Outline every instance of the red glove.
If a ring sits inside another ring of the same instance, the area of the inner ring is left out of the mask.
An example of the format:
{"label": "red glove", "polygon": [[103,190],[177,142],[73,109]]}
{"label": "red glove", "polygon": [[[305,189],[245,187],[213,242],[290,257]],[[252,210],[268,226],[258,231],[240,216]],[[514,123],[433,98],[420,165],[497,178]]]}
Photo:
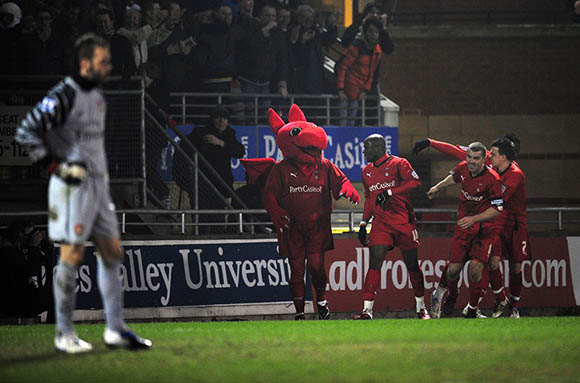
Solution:
{"label": "red glove", "polygon": [[357,205],[360,201],[360,197],[358,193],[351,183],[349,182],[345,182],[344,184],[343,182],[341,189],[339,193],[339,199],[342,195],[352,203]]}
{"label": "red glove", "polygon": [[282,232],[289,229],[289,225],[290,219],[288,213],[283,209],[278,207],[268,211],[274,225],[277,231],[278,232]]}

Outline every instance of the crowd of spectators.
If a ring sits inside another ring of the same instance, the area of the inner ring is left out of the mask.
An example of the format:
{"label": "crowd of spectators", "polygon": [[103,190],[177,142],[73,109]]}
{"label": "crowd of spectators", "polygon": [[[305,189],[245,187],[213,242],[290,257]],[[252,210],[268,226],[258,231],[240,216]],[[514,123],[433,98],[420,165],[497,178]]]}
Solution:
{"label": "crowd of spectators", "polygon": [[0,316],[29,317],[34,317],[45,311],[49,311],[49,317],[53,317],[52,308],[52,262],[53,244],[48,239],[46,231],[35,227],[32,223],[25,221],[14,221],[4,230],[0,232],[0,253],[2,264],[0,271],[0,291],[2,303],[0,307]]}
{"label": "crowd of spectators", "polygon": [[[300,0],[96,0],[88,2],[77,0],[44,1],[32,0],[14,0],[0,3],[0,42],[3,48],[3,58],[0,62],[0,73],[4,75],[61,75],[73,72],[72,55],[74,41],[81,33],[94,32],[104,37],[110,42],[113,61],[112,75],[127,77],[147,72],[168,91],[235,93],[278,93],[284,97],[290,94],[337,93],[335,80],[325,81],[328,77],[324,72],[324,55],[329,46],[337,41],[338,11],[317,12]],[[380,43],[383,54],[389,54],[394,48],[386,30],[386,15],[380,15],[377,6],[367,6],[361,18],[345,31],[343,38],[345,47],[356,41],[355,37],[361,32],[362,20],[372,16],[381,19]],[[166,96],[156,99],[161,107],[166,106]]]}

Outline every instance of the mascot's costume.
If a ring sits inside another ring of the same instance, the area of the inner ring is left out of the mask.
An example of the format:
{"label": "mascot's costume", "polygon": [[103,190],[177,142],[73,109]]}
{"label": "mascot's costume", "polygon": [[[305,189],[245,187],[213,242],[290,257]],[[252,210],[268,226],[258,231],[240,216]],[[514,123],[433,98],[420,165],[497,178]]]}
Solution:
{"label": "mascot's costume", "polygon": [[273,109],[269,109],[269,123],[276,136],[276,142],[285,158],[277,164],[272,158],[241,160],[246,169],[250,183],[270,172],[262,191],[262,199],[277,232],[280,255],[288,258],[291,271],[290,288],[296,311],[296,320],[304,319],[304,304],[305,291],[304,277],[306,260],[315,290],[319,316],[320,319],[329,319],[330,313],[325,294],[328,279],[324,264],[324,253],[334,248],[331,227],[332,198],[337,199],[343,196],[355,204],[360,202],[360,197],[343,172],[328,160],[322,157],[322,152],[327,146],[327,136],[324,130],[315,124],[307,121],[303,113],[297,105],[292,105],[289,114],[289,121],[287,125]]}

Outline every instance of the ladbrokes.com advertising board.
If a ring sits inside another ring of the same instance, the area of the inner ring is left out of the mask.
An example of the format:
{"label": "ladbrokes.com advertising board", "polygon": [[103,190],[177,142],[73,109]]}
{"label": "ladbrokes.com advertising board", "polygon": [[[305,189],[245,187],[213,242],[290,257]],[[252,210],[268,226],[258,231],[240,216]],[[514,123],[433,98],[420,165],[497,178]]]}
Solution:
{"label": "ladbrokes.com advertising board", "polygon": [[[290,269],[287,260],[278,255],[276,240],[168,241],[124,242],[125,259],[120,275],[125,293],[125,306],[130,309],[156,309],[152,311],[140,311],[143,317],[165,316],[164,310],[173,309],[171,316],[204,316],[209,312],[219,315],[289,314],[293,312],[289,290]],[[531,241],[534,258],[523,263],[523,286],[521,307],[571,307],[580,305],[580,237],[533,237]],[[327,288],[329,304],[334,312],[356,312],[362,308],[362,288],[369,261],[369,250],[360,246],[356,238],[337,238],[335,242],[335,249],[327,254],[326,263],[329,279]],[[381,268],[381,280],[374,311],[414,310],[413,292],[404,263],[397,249],[388,254]],[[426,300],[428,305],[431,291],[435,287],[447,259],[450,238],[424,238],[419,252],[420,264],[425,276]],[[86,261],[79,271],[77,309],[88,311],[102,309],[97,285],[95,249],[87,246]],[[461,293],[457,306],[467,303],[466,273],[462,273],[460,283]],[[492,307],[495,299],[489,291],[481,307]],[[197,308],[187,314],[183,307]],[[506,286],[509,279],[508,273],[504,272]],[[502,266],[505,272],[509,266],[505,261]],[[313,300],[310,294],[306,300]],[[218,313],[213,308],[220,307]]]}

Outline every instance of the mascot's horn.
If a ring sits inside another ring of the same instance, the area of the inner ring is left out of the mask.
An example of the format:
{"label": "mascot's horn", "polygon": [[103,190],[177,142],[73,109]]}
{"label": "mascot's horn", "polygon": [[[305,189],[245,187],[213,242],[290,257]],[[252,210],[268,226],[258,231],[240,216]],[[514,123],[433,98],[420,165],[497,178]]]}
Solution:
{"label": "mascot's horn", "polygon": [[269,107],[268,113],[269,119],[269,123],[274,133],[277,134],[278,130],[285,125],[285,123],[280,116],[276,113],[274,109],[270,108]]}
{"label": "mascot's horn", "polygon": [[305,115],[302,111],[296,104],[292,104],[292,105],[289,112],[289,122],[304,121],[306,121]]}

